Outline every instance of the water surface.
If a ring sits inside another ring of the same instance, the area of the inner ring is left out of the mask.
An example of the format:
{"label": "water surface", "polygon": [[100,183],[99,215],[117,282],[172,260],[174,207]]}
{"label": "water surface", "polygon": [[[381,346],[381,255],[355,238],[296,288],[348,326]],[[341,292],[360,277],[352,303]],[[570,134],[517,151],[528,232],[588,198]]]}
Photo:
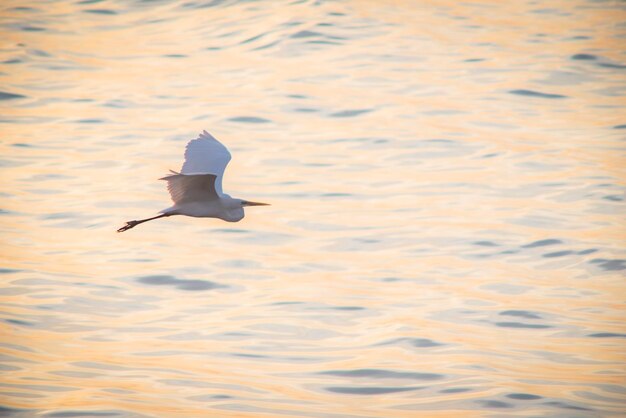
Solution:
{"label": "water surface", "polygon": [[[624,3],[605,1],[456,2],[452,1],[169,1],[109,0],[7,2],[2,3],[0,62],[1,195],[0,222],[3,244],[1,271],[0,415],[15,417],[336,417],[483,416],[618,417],[625,410],[623,297],[625,289],[624,160]],[[234,153],[223,186],[232,196],[272,203],[272,207],[251,208],[237,225],[209,219],[173,218],[148,223],[121,235],[114,232],[127,220],[150,216],[171,204],[160,176],[180,167],[185,143],[204,128],[223,141]]]}

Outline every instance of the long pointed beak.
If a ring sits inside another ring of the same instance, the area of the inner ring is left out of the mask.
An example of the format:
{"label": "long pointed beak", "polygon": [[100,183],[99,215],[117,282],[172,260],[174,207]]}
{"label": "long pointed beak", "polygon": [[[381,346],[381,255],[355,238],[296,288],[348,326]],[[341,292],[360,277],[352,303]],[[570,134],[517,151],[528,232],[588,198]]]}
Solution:
{"label": "long pointed beak", "polygon": [[265,203],[255,202],[247,201],[245,204],[245,206],[268,206],[271,204]]}

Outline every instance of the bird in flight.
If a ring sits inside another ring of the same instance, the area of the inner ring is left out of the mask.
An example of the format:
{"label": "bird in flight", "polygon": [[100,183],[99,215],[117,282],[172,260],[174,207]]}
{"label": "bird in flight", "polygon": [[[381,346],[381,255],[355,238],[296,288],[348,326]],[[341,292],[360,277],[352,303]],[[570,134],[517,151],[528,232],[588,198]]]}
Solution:
{"label": "bird in flight", "polygon": [[123,232],[147,221],[175,215],[182,215],[196,217],[207,217],[218,218],[230,222],[240,221],[244,216],[244,207],[251,206],[263,206],[268,204],[233,198],[222,192],[222,179],[224,171],[231,158],[231,154],[226,147],[205,130],[197,138],[192,140],[187,144],[184,163],[180,172],[170,170],[172,174],[160,179],[168,182],[167,187],[174,205],[169,208],[160,211],[160,215],[145,219],[129,221],[116,232]]}

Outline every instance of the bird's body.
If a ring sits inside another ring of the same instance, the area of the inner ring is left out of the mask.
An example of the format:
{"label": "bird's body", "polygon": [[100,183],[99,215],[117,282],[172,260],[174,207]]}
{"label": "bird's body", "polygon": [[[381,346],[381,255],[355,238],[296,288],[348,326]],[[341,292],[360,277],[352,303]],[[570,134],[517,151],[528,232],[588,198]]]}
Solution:
{"label": "bird's body", "polygon": [[224,171],[231,158],[230,154],[226,147],[204,130],[198,138],[191,140],[187,145],[185,153],[185,161],[180,172],[175,172],[161,179],[168,182],[168,190],[175,205],[161,211],[161,215],[146,219],[127,222],[118,232],[123,232],[139,224],[151,220],[176,215],[182,215],[194,217],[209,217],[218,218],[230,222],[240,221],[245,215],[243,207],[267,205],[263,203],[251,202],[233,198],[222,192],[222,179]]}
{"label": "bird's body", "polygon": [[244,218],[244,211],[237,199],[224,196],[218,199],[203,201],[193,201],[180,203],[160,212],[163,213],[183,214],[192,217],[212,217],[221,219],[230,222],[237,222]]}

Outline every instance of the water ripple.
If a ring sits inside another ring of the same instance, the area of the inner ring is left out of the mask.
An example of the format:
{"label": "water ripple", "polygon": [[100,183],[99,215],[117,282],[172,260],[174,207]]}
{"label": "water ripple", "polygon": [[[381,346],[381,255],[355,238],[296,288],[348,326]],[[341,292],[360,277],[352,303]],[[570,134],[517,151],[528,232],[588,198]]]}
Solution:
{"label": "water ripple", "polygon": [[562,95],[558,94],[554,94],[544,93],[532,90],[519,89],[517,90],[513,90],[509,91],[509,93],[522,96],[542,98],[551,99],[557,99],[566,98],[567,96]]}
{"label": "water ripple", "polygon": [[179,290],[194,291],[210,290],[225,287],[225,286],[205,280],[200,280],[178,279],[172,276],[164,275],[155,275],[153,276],[147,276],[137,279],[138,282],[145,284],[160,286],[173,286]]}
{"label": "water ripple", "polygon": [[[298,0],[282,3],[237,0],[143,0],[127,2],[104,0],[52,0],[29,8],[14,1],[3,9],[1,61],[2,180],[0,227],[4,236],[0,319],[4,332],[0,342],[2,415],[21,417],[114,416],[140,418],[168,413],[193,416],[301,416],[323,418],[453,415],[620,416],[625,390],[617,384],[625,334],[620,322],[626,260],[622,236],[624,192],[619,153],[623,148],[623,59],[618,47],[621,5],[604,1],[585,8],[575,2],[437,2],[436,8],[417,3]],[[114,232],[123,221],[170,206],[167,190],[155,179],[180,165],[186,141],[205,128],[226,144],[234,155],[223,180],[228,194],[272,203],[265,211],[249,209],[241,223],[183,217],[156,222],[129,235]]]}

